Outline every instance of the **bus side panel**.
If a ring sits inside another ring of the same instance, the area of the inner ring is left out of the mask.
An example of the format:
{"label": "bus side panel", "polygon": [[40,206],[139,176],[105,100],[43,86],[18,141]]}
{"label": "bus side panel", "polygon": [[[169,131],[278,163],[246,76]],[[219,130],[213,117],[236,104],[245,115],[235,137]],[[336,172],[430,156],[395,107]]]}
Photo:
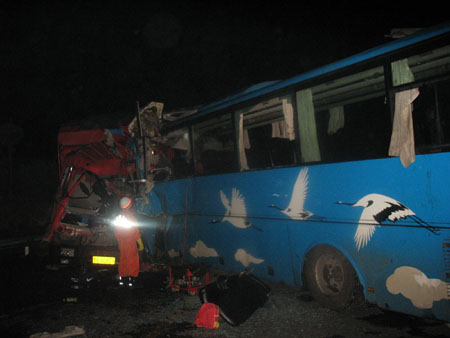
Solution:
{"label": "bus side panel", "polygon": [[185,228],[189,214],[185,213],[188,210],[190,197],[190,185],[192,184],[190,179],[185,179],[166,182],[160,182],[156,184],[147,196],[147,200],[140,205],[139,210],[152,218],[143,229],[148,241],[148,245],[153,255],[167,254],[172,258],[180,257],[183,253],[185,232]]}
{"label": "bus side panel", "polygon": [[[286,219],[274,221],[266,216],[270,211],[267,196],[277,190],[273,185],[282,185],[282,179],[277,182],[272,181],[270,171],[260,171],[249,173],[197,177],[193,185],[193,200],[191,212],[198,215],[195,225],[198,238],[191,241],[190,245],[199,245],[208,249],[204,255],[216,255],[217,258],[211,261],[220,263],[219,268],[235,271],[240,271],[247,269],[262,277],[293,284],[293,277],[289,251]],[[201,258],[202,254],[198,254],[197,258]]]}
{"label": "bus side panel", "polygon": [[[306,221],[291,222],[289,228],[295,271],[297,275],[301,274],[304,256],[314,245],[327,244],[337,247],[347,257],[354,267],[364,288],[367,299],[381,307],[422,316],[449,320],[450,310],[447,289],[449,278],[448,253],[443,252],[448,245],[450,234],[448,229],[442,228],[433,230],[433,226],[448,227],[449,219],[448,206],[450,202],[450,181],[447,176],[450,171],[450,162],[449,153],[422,156],[417,156],[416,161],[407,168],[403,167],[398,158],[378,160],[311,166],[309,170],[308,191],[303,207],[314,214]],[[358,244],[358,229],[360,223],[365,223],[369,226],[374,226],[374,233]],[[398,219],[394,222],[387,220],[388,214],[396,214]],[[396,202],[402,205],[389,211]]]}
{"label": "bus side panel", "polygon": [[[449,268],[445,265],[443,247],[450,237],[449,229],[441,228],[438,235],[433,226],[449,224],[448,206],[450,202],[449,153],[431,155],[419,156],[408,168],[404,168],[398,158],[255,171],[231,174],[197,177],[192,181],[192,191],[189,195],[189,217],[186,229],[180,217],[173,228],[168,230],[168,237],[175,238],[177,243],[185,242],[186,257],[210,263],[224,269],[233,271],[252,270],[257,276],[294,285],[300,285],[304,255],[317,244],[329,244],[339,249],[351,262],[364,287],[367,299],[383,307],[399,311],[449,320],[449,304],[447,290]],[[184,210],[181,206],[186,195],[179,183],[173,192],[183,195],[173,198],[166,193],[166,204],[178,203],[179,207],[166,207],[175,215]]]}

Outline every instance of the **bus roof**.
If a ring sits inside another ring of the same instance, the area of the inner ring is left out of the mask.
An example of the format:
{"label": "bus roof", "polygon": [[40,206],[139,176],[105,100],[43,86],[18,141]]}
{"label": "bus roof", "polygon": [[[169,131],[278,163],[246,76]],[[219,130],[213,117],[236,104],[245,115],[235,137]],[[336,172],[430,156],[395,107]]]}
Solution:
{"label": "bus roof", "polygon": [[284,80],[263,82],[249,87],[244,90],[220,100],[214,102],[200,107],[192,114],[179,119],[170,123],[172,125],[178,125],[190,120],[207,115],[211,113],[246,101],[302,82],[346,67],[355,64],[389,53],[444,34],[450,31],[450,21],[433,27],[424,29],[400,39],[381,45],[357,54],[317,68]]}

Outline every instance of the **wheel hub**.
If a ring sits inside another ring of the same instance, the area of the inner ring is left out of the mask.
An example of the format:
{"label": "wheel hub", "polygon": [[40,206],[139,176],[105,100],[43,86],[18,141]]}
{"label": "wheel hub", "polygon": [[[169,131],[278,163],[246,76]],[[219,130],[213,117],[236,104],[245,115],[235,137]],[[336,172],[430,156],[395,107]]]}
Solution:
{"label": "wheel hub", "polygon": [[316,265],[315,274],[317,284],[323,293],[329,295],[335,295],[342,291],[344,282],[344,275],[343,268],[340,261],[330,255],[326,255],[319,258]]}

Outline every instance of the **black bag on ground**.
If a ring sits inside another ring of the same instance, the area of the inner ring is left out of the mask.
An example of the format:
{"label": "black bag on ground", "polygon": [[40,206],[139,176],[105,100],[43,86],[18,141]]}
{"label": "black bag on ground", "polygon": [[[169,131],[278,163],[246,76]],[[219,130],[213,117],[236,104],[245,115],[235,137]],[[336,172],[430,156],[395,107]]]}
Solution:
{"label": "black bag on ground", "polygon": [[199,296],[202,303],[212,303],[218,305],[220,309],[220,314],[223,319],[233,326],[239,325],[248,319],[256,309],[264,305],[268,298],[270,288],[257,278],[251,274],[244,272],[238,275],[227,276],[220,276],[216,282],[211,283],[200,289]]}

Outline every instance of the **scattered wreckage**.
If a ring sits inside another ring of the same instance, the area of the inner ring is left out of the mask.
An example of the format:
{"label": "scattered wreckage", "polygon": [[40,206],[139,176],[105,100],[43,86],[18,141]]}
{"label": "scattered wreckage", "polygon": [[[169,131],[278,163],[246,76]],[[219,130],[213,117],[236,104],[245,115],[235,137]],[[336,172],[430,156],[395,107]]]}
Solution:
{"label": "scattered wreckage", "polygon": [[[145,116],[142,121],[136,118],[128,125],[118,125],[108,129],[103,126],[85,127],[81,125],[62,126],[58,135],[59,184],[54,204],[51,224],[45,240],[49,242],[53,265],[66,266],[77,264],[92,264],[102,266],[117,266],[119,257],[117,244],[111,224],[118,213],[119,200],[123,196],[140,197],[151,188],[152,181],[147,181],[141,174],[148,164],[154,166],[158,163],[158,156],[153,156],[150,151],[145,161],[141,161],[142,171],[137,167],[136,160],[139,156],[138,146],[145,151],[146,145],[138,135],[143,135],[143,128],[149,126],[146,131],[153,136],[157,131],[155,124],[158,120],[152,117],[154,113],[161,114],[162,105],[153,103],[143,109],[140,116]],[[151,114],[145,114],[150,109]]]}
{"label": "scattered wreckage", "polygon": [[[90,126],[76,125],[68,125],[61,127],[58,137],[59,184],[53,208],[52,220],[45,240],[49,243],[51,268],[72,267],[78,268],[71,278],[72,288],[78,289],[85,287],[86,282],[92,281],[94,272],[116,271],[120,257],[118,246],[114,234],[114,221],[119,212],[118,208],[120,197],[130,196],[141,205],[149,203],[148,194],[153,187],[154,181],[161,181],[173,175],[173,151],[179,147],[183,149],[185,140],[179,137],[169,140],[161,138],[160,133],[163,104],[153,102],[138,111],[137,115],[128,125],[120,124],[111,128],[99,125]],[[209,272],[185,269],[182,261],[182,268],[174,266],[167,267],[163,265],[169,275],[166,287],[172,291],[182,291],[199,297],[201,303],[206,306],[212,304],[220,309],[220,314],[232,327],[241,324],[259,307],[265,303],[270,289],[260,280],[248,273],[225,277],[221,276],[217,281],[210,280]],[[145,239],[145,252],[141,259],[141,270],[159,270],[154,258],[162,257],[167,250],[164,238],[164,227],[153,218],[137,210],[137,216],[142,229],[141,233]],[[206,318],[203,305],[194,324],[200,327],[219,328],[206,324],[210,319]],[[182,111],[182,115],[190,114],[190,111]],[[169,113],[166,118],[171,120]]]}

